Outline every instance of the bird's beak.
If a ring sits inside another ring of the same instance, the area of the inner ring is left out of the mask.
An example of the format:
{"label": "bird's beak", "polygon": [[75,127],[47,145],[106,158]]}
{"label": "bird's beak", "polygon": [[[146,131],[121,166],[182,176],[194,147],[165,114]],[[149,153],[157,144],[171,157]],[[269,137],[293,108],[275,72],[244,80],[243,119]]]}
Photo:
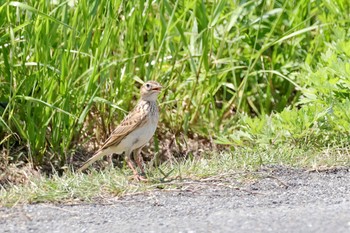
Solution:
{"label": "bird's beak", "polygon": [[159,92],[161,91],[162,87],[163,86],[158,85],[160,86],[153,87],[152,90]]}

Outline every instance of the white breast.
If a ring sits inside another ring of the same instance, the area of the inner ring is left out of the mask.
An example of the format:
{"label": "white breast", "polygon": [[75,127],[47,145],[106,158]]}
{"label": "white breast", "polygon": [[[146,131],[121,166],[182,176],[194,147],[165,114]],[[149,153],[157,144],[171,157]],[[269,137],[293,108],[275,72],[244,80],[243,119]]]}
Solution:
{"label": "white breast", "polygon": [[149,119],[148,120],[142,127],[136,129],[125,137],[118,145],[118,146],[113,148],[113,152],[115,153],[119,153],[119,154],[129,149],[130,147],[130,151],[132,151],[138,148],[143,146],[147,143],[148,143],[154,134],[157,127],[157,121],[153,121]]}

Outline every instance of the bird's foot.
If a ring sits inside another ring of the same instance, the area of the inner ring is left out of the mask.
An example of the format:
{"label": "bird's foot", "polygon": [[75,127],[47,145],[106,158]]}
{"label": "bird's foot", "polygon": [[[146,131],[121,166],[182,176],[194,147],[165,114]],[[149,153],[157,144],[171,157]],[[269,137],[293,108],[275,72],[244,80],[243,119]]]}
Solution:
{"label": "bird's foot", "polygon": [[143,181],[144,182],[149,180],[147,179],[146,176],[143,175],[145,174],[134,174],[134,179],[137,181]]}

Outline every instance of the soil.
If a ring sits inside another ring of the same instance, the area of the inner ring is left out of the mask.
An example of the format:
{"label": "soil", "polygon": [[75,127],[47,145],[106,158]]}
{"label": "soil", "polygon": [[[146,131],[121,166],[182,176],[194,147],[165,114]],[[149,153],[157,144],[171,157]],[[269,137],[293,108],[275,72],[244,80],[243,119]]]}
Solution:
{"label": "soil", "polygon": [[37,204],[17,206],[12,208],[0,208],[0,232],[36,232],[40,233],[53,232],[321,232],[350,232],[350,175],[349,168],[342,168],[328,169],[324,171],[310,171],[280,167],[267,167],[255,173],[243,174],[234,174],[198,181],[188,180],[165,190],[158,189],[151,192],[105,200],[92,204],[65,205],[51,204]]}

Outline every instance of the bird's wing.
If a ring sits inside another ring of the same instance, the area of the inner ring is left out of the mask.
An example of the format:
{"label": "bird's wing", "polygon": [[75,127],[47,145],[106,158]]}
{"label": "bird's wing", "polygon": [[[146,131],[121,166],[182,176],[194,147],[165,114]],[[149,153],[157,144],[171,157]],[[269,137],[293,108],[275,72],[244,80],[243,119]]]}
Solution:
{"label": "bird's wing", "polygon": [[105,142],[99,150],[100,151],[112,146],[115,145],[119,144],[125,137],[137,128],[141,126],[146,123],[147,112],[145,111],[141,108],[136,108],[135,110],[129,113],[126,117],[114,131],[112,132],[110,136]]}
{"label": "bird's wing", "polygon": [[83,171],[93,163],[107,154],[106,149],[112,146],[117,145],[130,133],[136,129],[136,128],[141,126],[146,123],[147,112],[145,111],[141,108],[136,108],[131,112],[130,112],[115,130],[114,130],[110,136],[102,146],[89,160],[85,162],[81,168],[77,170],[79,171]]}

